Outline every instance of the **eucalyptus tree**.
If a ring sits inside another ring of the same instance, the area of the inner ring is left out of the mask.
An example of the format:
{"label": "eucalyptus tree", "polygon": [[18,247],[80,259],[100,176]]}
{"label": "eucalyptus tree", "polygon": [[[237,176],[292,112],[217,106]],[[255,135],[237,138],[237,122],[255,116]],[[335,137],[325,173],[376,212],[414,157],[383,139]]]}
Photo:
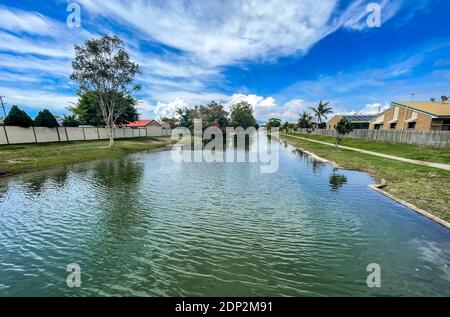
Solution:
{"label": "eucalyptus tree", "polygon": [[127,105],[119,101],[119,98],[130,95],[134,92],[140,90],[141,86],[134,82],[135,75],[139,73],[139,65],[131,61],[129,54],[126,50],[124,42],[117,36],[104,35],[103,36],[86,41],[84,45],[75,45],[75,58],[72,64],[73,71],[70,78],[78,83],[80,93],[93,93],[97,98],[99,107],[106,127],[109,128],[109,146],[112,147],[114,143],[114,136],[113,129],[118,119],[127,110]]}

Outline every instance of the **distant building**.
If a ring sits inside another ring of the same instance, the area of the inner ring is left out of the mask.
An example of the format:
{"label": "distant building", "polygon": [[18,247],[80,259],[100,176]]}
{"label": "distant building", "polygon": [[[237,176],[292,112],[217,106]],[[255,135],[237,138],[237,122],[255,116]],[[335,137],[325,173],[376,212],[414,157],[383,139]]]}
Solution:
{"label": "distant building", "polygon": [[337,115],[332,118],[327,124],[327,129],[331,130],[335,128],[338,122],[342,120],[343,119],[350,121],[354,129],[369,129],[370,124],[371,120],[375,118],[377,116],[373,115],[359,114],[361,115]]}
{"label": "distant building", "polygon": [[159,122],[159,123],[162,128],[162,134],[166,136],[170,136],[171,134],[171,126],[168,122],[164,122],[163,121]]}
{"label": "distant building", "polygon": [[129,123],[125,126],[133,129],[145,129],[146,131],[146,136],[160,136],[164,135],[162,127],[156,120],[149,119],[147,120],[140,120],[133,122]]}
{"label": "distant building", "polygon": [[426,101],[418,101],[416,102],[392,102],[391,107],[374,118],[370,123],[370,129],[401,130],[434,131],[450,131],[450,102]]}
{"label": "distant building", "polygon": [[134,128],[145,128],[149,126],[154,126],[161,127],[161,125],[155,120],[150,119],[146,120],[140,120],[133,122],[128,123],[125,127]]}

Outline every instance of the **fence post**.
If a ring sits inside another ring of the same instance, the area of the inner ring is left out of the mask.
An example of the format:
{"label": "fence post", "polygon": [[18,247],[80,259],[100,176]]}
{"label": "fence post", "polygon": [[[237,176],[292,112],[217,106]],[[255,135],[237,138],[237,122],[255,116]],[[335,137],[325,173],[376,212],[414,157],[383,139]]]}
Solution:
{"label": "fence post", "polygon": [[9,144],[9,140],[7,132],[6,127],[4,124],[3,127],[7,143],[8,146]]}
{"label": "fence post", "polygon": [[64,127],[65,132],[66,136],[67,143],[68,142],[70,141],[68,135],[67,131],[67,127]]}
{"label": "fence post", "polygon": [[98,140],[100,140],[100,134],[98,126],[97,128]]}
{"label": "fence post", "polygon": [[84,128],[83,126],[82,130],[84,138],[85,142],[86,141],[86,137]]}
{"label": "fence post", "polygon": [[34,126],[32,126],[32,128],[35,140],[35,143],[38,143],[36,134]]}
{"label": "fence post", "polygon": [[58,142],[62,142],[61,141],[59,130],[59,127],[56,127],[57,134],[58,138]]}

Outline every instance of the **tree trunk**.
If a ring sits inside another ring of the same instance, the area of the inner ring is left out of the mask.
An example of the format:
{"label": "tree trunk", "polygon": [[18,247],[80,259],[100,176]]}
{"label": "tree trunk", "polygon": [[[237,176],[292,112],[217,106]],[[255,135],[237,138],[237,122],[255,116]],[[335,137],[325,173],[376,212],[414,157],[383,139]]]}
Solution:
{"label": "tree trunk", "polygon": [[110,124],[109,122],[110,128],[110,138],[109,147],[113,147],[114,145],[114,122],[111,114]]}
{"label": "tree trunk", "polygon": [[114,144],[114,134],[113,127],[110,127],[109,136],[109,147],[112,147]]}

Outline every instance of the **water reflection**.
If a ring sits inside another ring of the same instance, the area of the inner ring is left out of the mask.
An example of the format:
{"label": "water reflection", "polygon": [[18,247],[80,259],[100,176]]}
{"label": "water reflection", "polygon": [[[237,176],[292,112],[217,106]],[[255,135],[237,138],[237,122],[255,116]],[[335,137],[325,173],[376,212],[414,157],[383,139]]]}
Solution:
{"label": "water reflection", "polygon": [[[410,296],[449,295],[450,272],[446,266],[450,258],[450,232],[366,187],[373,181],[367,174],[335,170],[299,151],[280,146],[280,170],[274,174],[261,174],[256,164],[175,164],[169,151],[127,156],[118,160],[97,161],[58,171],[48,171],[0,182],[0,191],[9,188],[0,201],[0,296],[16,295],[65,296],[141,295],[178,296],[350,296],[401,295]],[[84,275],[81,289],[67,289],[65,282],[65,267],[71,262],[80,263]],[[368,262],[382,265],[384,286],[380,289],[369,289],[366,284]]]}
{"label": "water reflection", "polygon": [[312,172],[315,174],[319,172],[321,170],[326,166],[326,164],[320,161],[313,158],[308,154],[299,149],[295,148],[292,151],[292,153],[300,158],[305,162],[307,166],[311,167]]}
{"label": "water reflection", "polygon": [[42,174],[37,174],[39,173],[34,174],[25,182],[24,186],[27,190],[27,194],[37,196],[43,195],[46,191],[48,187],[54,187],[54,186],[62,188],[67,184],[70,173],[71,172],[69,168],[63,168],[61,169],[56,169],[50,174],[46,173]]}
{"label": "water reflection", "polygon": [[335,169],[331,175],[330,174],[329,182],[330,190],[333,192],[338,192],[340,188],[342,188],[347,182],[348,181],[346,176],[341,174],[337,174]]}

